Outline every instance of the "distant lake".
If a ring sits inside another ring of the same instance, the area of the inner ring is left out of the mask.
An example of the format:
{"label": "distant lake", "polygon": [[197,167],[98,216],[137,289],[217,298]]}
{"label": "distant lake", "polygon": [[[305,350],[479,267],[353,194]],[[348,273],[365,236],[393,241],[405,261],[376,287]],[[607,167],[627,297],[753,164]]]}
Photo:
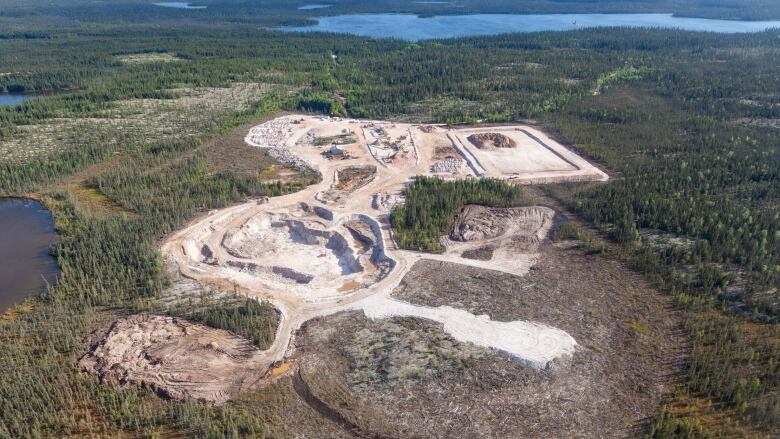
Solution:
{"label": "distant lake", "polygon": [[0,106],[5,106],[3,105],[12,106],[17,105],[31,99],[35,99],[37,96],[28,94],[10,94],[0,93]]}
{"label": "distant lake", "polygon": [[50,247],[57,239],[52,215],[39,201],[10,198],[0,198],[0,313],[34,295],[41,294],[47,283],[52,284],[56,281],[59,270],[55,259],[50,253]]}
{"label": "distant lake", "polygon": [[188,2],[158,2],[153,5],[164,7],[182,9],[206,9],[208,6],[194,6]]}
{"label": "distant lake", "polygon": [[605,27],[610,26],[656,28],[673,28],[692,31],[705,31],[723,33],[735,33],[758,32],[773,28],[780,28],[780,21],[742,21],[676,17],[670,14],[496,14],[450,15],[426,17],[404,14],[358,14],[317,17],[318,23],[310,26],[290,27],[280,28],[286,31],[305,32],[314,31],[344,33],[369,37],[402,39],[411,41],[486,35],[515,32],[563,31],[594,27]]}
{"label": "distant lake", "polygon": [[306,5],[300,6],[296,9],[301,10],[311,10],[328,8],[332,6],[331,4],[310,4]]}

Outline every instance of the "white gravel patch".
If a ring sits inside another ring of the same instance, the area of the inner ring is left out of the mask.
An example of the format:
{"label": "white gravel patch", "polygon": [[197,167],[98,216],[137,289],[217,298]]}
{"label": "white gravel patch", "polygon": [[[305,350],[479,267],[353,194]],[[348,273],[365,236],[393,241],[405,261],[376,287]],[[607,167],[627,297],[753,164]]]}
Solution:
{"label": "white gravel patch", "polygon": [[406,316],[422,318],[442,323],[445,331],[457,340],[495,349],[507,353],[516,360],[538,369],[546,368],[554,360],[561,357],[573,355],[577,342],[567,333],[559,329],[538,323],[522,321],[501,322],[491,320],[487,315],[477,316],[464,310],[446,306],[442,306],[434,308],[414,305],[409,303],[383,297],[372,297],[356,304],[356,309],[362,309],[368,318],[377,319],[398,316]]}

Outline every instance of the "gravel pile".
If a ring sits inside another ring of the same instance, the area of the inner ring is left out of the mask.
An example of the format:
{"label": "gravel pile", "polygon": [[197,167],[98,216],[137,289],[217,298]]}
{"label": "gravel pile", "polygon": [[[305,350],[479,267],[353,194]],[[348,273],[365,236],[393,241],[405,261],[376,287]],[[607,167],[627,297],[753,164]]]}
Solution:
{"label": "gravel pile", "polygon": [[272,158],[287,166],[295,168],[304,173],[319,174],[318,170],[308,162],[297,156],[285,147],[279,146],[278,147],[274,147],[269,150],[268,155]]}
{"label": "gravel pile", "polygon": [[452,158],[448,158],[435,163],[431,167],[431,173],[441,173],[456,174],[460,173],[462,167],[464,163],[462,160]]}

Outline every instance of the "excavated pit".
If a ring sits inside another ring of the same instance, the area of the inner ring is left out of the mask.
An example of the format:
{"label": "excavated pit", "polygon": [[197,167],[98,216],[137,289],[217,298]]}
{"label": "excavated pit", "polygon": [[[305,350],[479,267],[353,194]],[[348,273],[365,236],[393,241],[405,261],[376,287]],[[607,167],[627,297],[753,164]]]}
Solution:
{"label": "excavated pit", "polygon": [[384,254],[384,244],[378,223],[366,215],[350,215],[334,218],[333,213],[322,208],[302,204],[277,212],[262,212],[242,220],[236,220],[222,232],[212,229],[201,235],[186,248],[185,252],[206,270],[215,270],[225,277],[246,285],[258,283],[273,290],[303,294],[310,298],[347,293],[372,284],[383,278],[393,268],[393,262]]}
{"label": "excavated pit", "polygon": [[535,263],[538,247],[552,228],[555,211],[549,208],[541,206],[506,208],[491,208],[469,204],[461,210],[447,236],[442,237],[441,242],[446,254],[457,255],[468,260],[486,263],[485,268],[498,269],[522,275]]}
{"label": "excavated pit", "polygon": [[333,183],[330,188],[317,194],[315,198],[320,201],[327,204],[334,204],[342,201],[351,194],[372,182],[376,178],[377,172],[377,167],[373,165],[366,165],[364,166],[348,166],[335,171]]}
{"label": "excavated pit", "polygon": [[321,222],[289,219],[279,219],[265,215],[252,218],[239,228],[227,231],[224,236],[222,246],[231,256],[244,260],[251,260],[251,263],[228,261],[228,265],[258,275],[270,272],[284,279],[307,284],[319,277],[335,275],[346,276],[361,272],[363,268],[356,258],[355,253],[344,236],[337,231],[326,230]]}

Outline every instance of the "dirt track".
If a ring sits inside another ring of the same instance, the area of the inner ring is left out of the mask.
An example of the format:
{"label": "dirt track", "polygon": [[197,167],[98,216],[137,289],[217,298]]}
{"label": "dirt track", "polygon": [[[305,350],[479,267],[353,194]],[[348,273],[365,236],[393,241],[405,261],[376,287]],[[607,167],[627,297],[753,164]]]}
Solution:
{"label": "dirt track", "polygon": [[[162,246],[163,255],[177,266],[182,275],[205,284],[273,302],[282,315],[274,344],[255,358],[267,368],[285,357],[294,333],[306,320],[348,310],[363,310],[371,319],[394,315],[420,317],[442,323],[446,331],[456,339],[501,350],[533,367],[545,367],[550,361],[573,352],[577,342],[562,330],[536,323],[520,321],[501,323],[454,308],[427,308],[391,299],[390,295],[417,260],[430,259],[502,271],[521,276],[526,274],[537,258],[535,243],[544,238],[552,225],[552,211],[539,206],[522,213],[535,220],[523,223],[506,222],[500,233],[466,242],[451,241],[443,255],[430,255],[400,250],[394,246],[388,219],[390,205],[373,202],[379,193],[391,197],[400,195],[405,184],[416,175],[429,175],[437,147],[451,133],[406,125],[304,116],[285,116],[252,129],[246,139],[250,145],[271,148],[290,165],[315,168],[324,176],[321,182],[295,194],[251,202],[214,212],[172,235]],[[370,249],[372,264],[385,263],[377,275],[364,258],[359,270],[344,270],[341,259],[334,262],[343,268],[341,274],[333,273],[334,266],[325,265],[334,246],[292,230],[273,230],[275,241],[266,241],[268,231],[282,222],[300,221],[306,230],[315,230],[319,236],[346,236],[343,224],[357,219],[376,232],[374,236],[339,245],[340,254],[357,255],[366,241],[375,241]],[[319,201],[319,194],[333,189],[339,171],[349,166],[375,166],[376,174],[372,180],[325,204]],[[255,234],[239,245],[259,248],[283,246],[283,251],[265,260],[262,255],[231,252],[229,237],[248,228]],[[358,142],[341,146],[348,159],[334,160],[323,153],[329,146],[315,146],[317,138],[337,136],[346,132],[355,132]],[[569,176],[573,179],[605,179],[606,175],[577,156],[580,167]],[[280,282],[277,267],[266,268],[271,259],[284,269],[293,266],[302,276],[298,282]],[[468,259],[461,255],[491,244],[498,249],[486,260]],[[545,180],[550,174],[547,169],[523,174],[521,181]],[[483,175],[518,179],[517,175],[507,175],[488,165]],[[520,142],[511,150],[520,155],[535,153]],[[519,136],[520,128],[504,127],[513,136]],[[272,218],[261,227],[254,224],[264,217]],[[512,246],[512,242],[524,242],[523,247]],[[465,145],[454,145],[476,154]],[[555,177],[566,179],[558,170]]]}

